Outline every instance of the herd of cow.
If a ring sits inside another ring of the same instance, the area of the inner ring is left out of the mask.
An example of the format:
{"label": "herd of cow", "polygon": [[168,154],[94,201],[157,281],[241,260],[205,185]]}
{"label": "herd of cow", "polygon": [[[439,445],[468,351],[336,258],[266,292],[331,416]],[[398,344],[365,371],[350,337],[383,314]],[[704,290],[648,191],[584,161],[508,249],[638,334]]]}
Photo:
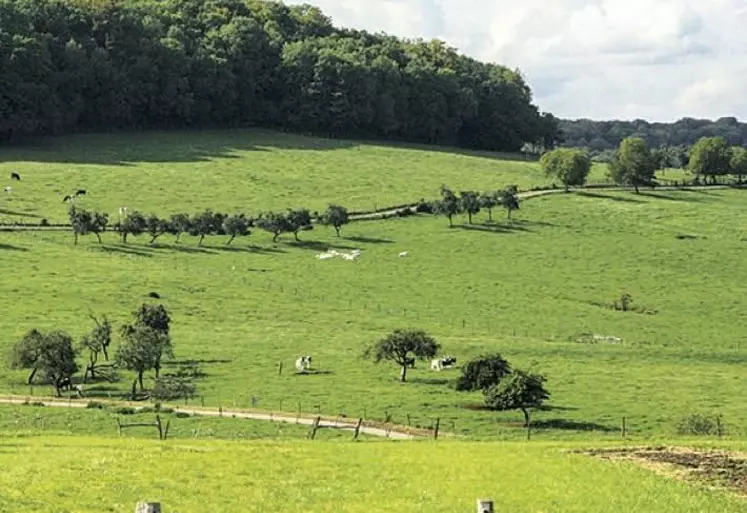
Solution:
{"label": "herd of cow", "polygon": [[[440,371],[451,368],[457,363],[457,357],[446,356],[445,357],[431,360],[430,370],[436,371]],[[302,355],[297,358],[296,363],[296,368],[301,374],[311,370],[312,357],[308,355]],[[415,368],[416,359],[413,357],[407,357],[405,360],[405,365],[410,368]]]}

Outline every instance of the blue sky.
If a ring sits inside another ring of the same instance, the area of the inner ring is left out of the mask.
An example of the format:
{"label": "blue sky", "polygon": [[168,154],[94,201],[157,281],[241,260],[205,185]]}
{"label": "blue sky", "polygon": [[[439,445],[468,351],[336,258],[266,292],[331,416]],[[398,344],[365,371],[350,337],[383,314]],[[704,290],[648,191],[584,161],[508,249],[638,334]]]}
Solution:
{"label": "blue sky", "polygon": [[321,8],[337,25],[390,33],[402,37],[440,38],[469,56],[521,69],[531,86],[539,107],[565,118],[626,119],[642,118],[657,121],[671,121],[685,116],[714,118],[732,115],[747,120],[747,0],[549,0],[308,0],[304,2],[288,0],[288,3],[310,3]]}

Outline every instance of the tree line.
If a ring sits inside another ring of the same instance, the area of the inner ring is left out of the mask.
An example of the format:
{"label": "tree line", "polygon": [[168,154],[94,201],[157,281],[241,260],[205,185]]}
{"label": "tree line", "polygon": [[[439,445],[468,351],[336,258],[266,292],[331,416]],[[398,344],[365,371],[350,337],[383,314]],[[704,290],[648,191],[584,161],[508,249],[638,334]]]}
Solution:
{"label": "tree line", "polygon": [[[31,386],[38,377],[55,388],[56,395],[60,396],[63,389],[72,385],[72,379],[80,370],[76,357],[83,353],[88,357],[82,382],[86,383],[88,379],[97,380],[97,373],[101,368],[100,359],[109,360],[113,328],[107,318],[99,319],[92,315],[95,325],[91,332],[83,336],[77,345],[69,334],[62,330],[42,331],[35,329],[29,331],[10,349],[9,366],[13,369],[24,369],[29,371],[27,382]],[[133,315],[132,321],[122,326],[119,332],[120,343],[113,355],[113,363],[115,367],[136,373],[131,390],[131,398],[136,399],[138,384],[141,393],[145,392],[144,375],[146,371],[154,371],[155,386],[153,393],[156,398],[165,399],[174,398],[175,394],[181,397],[192,397],[196,388],[183,373],[161,376],[163,358],[174,358],[173,345],[170,334],[171,316],[163,304],[143,304]]]}
{"label": "tree line", "polygon": [[488,211],[489,217],[489,223],[493,221],[492,214],[494,209],[498,207],[505,209],[509,220],[513,211],[519,209],[518,189],[516,185],[512,185],[506,188],[488,192],[462,191],[457,194],[444,184],[440,189],[440,199],[429,204],[421,203],[417,210],[423,212],[434,213],[448,217],[450,227],[453,227],[453,217],[460,214],[466,214],[468,218],[468,223],[473,225],[473,216],[479,213],[483,209]]}
{"label": "tree line", "polygon": [[0,84],[0,140],[18,136],[95,130],[160,128],[257,126],[332,136],[353,136],[452,145],[491,150],[518,151],[525,142],[549,148],[557,142],[558,122],[551,114],[541,113],[533,103],[531,91],[520,72],[500,65],[479,62],[458,53],[440,41],[404,40],[391,36],[335,27],[318,8],[307,5],[287,6],[279,2],[258,0],[141,0],[137,2],[106,0],[0,0]]}
{"label": "tree line", "polygon": [[[175,235],[177,244],[183,234],[199,237],[198,245],[202,245],[206,236],[216,235],[229,237],[225,244],[230,245],[236,238],[251,235],[251,228],[256,227],[272,234],[274,243],[283,233],[292,233],[296,241],[299,241],[299,232],[313,229],[312,220],[334,228],[338,236],[342,227],[350,221],[347,208],[337,205],[330,205],[324,213],[310,213],[308,209],[289,209],[284,212],[263,212],[255,219],[240,213],[232,215],[213,211],[209,209],[192,215],[181,213],[174,214],[167,218],[162,218],[154,214],[146,215],[138,211],[120,210],[120,220],[111,225],[111,230],[117,232],[122,243],[126,244],[129,236],[149,235],[151,245],[160,237],[166,234]],[[76,246],[79,236],[94,234],[101,244],[101,234],[109,229],[109,214],[101,212],[92,212],[72,205],[68,212]]]}
{"label": "tree line", "polygon": [[[740,185],[747,172],[747,149],[740,146],[731,146],[724,137],[705,137],[697,141],[682,159],[685,164],[680,166],[694,176],[695,184],[717,183],[718,177],[733,175]],[[611,154],[608,167],[608,174],[615,184],[634,187],[636,194],[641,186],[656,186],[656,170],[672,166],[672,154],[655,149],[651,150],[644,139],[639,137],[629,137],[622,140],[618,149]],[[539,162],[546,174],[559,180],[567,190],[573,186],[584,186],[592,166],[592,158],[585,148],[559,148],[543,154]]]}
{"label": "tree line", "polygon": [[692,146],[700,139],[710,137],[722,137],[732,146],[747,146],[747,124],[741,123],[734,117],[724,117],[715,121],[690,118],[684,118],[672,123],[651,123],[643,120],[625,121],[616,120],[606,121],[594,121],[586,119],[572,120],[559,120],[563,146],[585,148],[593,155],[616,150],[625,138],[634,137],[643,139],[649,148],[684,148]]}

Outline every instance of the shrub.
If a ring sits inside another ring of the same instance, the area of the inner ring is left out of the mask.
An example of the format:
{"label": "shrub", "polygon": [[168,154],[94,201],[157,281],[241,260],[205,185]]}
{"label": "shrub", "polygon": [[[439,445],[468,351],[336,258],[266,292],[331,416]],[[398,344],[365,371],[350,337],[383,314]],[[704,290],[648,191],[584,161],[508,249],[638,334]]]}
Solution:
{"label": "shrub", "polygon": [[40,222],[40,226],[44,226],[43,227],[49,226],[49,221],[45,218],[43,218]]}
{"label": "shrub", "polygon": [[86,406],[86,408],[91,409],[104,409],[105,405],[102,403],[95,401],[89,401]]}
{"label": "shrub", "polygon": [[694,413],[683,418],[679,423],[677,427],[678,434],[683,435],[691,435],[700,436],[719,435],[719,427],[721,419],[720,414],[714,417],[710,417],[704,414]]}
{"label": "shrub", "polygon": [[434,208],[431,202],[428,202],[423,199],[422,198],[418,204],[417,204],[416,208],[416,212],[418,213],[433,214],[434,210]]}
{"label": "shrub", "polygon": [[135,408],[131,407],[121,407],[117,409],[116,408],[115,413],[122,415],[134,415],[136,412]]}
{"label": "shrub", "polygon": [[179,411],[175,413],[175,416],[178,418],[189,418],[191,414],[184,412]]}

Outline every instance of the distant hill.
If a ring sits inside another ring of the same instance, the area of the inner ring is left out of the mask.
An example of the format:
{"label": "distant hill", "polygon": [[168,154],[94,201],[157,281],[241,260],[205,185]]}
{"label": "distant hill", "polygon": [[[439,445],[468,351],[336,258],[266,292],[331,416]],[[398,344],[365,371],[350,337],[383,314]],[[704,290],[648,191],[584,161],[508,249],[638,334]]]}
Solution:
{"label": "distant hill", "polygon": [[562,132],[563,146],[586,147],[595,152],[617,148],[622,139],[631,136],[637,136],[645,139],[650,147],[671,146],[690,146],[702,137],[723,136],[733,145],[743,146],[747,145],[747,124],[741,123],[734,117],[724,117],[715,121],[702,119],[684,118],[673,123],[651,123],[643,120],[625,121],[614,120],[610,121],[593,121],[588,119],[568,120],[560,120],[559,125]]}

